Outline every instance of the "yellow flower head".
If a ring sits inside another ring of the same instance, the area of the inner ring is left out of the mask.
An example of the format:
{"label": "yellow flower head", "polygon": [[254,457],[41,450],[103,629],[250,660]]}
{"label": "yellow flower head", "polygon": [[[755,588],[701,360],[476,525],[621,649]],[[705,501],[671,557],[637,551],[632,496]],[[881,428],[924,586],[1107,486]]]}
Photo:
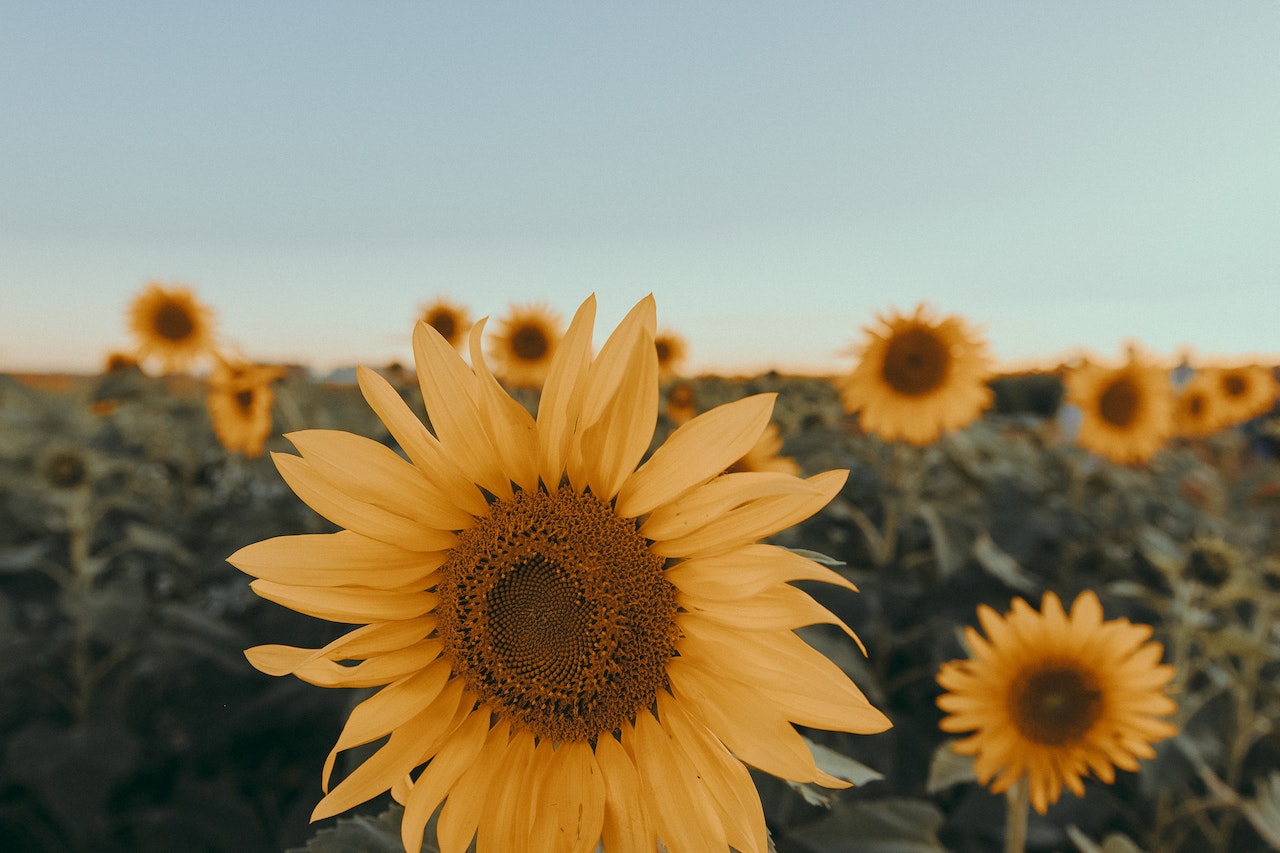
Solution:
{"label": "yellow flower head", "polygon": [[1224,417],[1222,395],[1218,384],[1211,375],[1202,371],[1193,376],[1175,396],[1173,410],[1173,428],[1176,435],[1187,437],[1202,437],[1212,434],[1227,424]]}
{"label": "yellow flower head", "polygon": [[552,360],[563,336],[561,321],[557,314],[546,305],[513,305],[490,342],[490,353],[495,361],[495,369],[499,378],[509,386],[541,387],[548,374]]}
{"label": "yellow flower head", "polygon": [[137,354],[139,360],[154,356],[160,360],[166,373],[184,370],[194,361],[214,352],[212,309],[198,302],[190,289],[182,286],[165,287],[152,282],[132,302],[128,311],[130,329],[138,343]]}
{"label": "yellow flower head", "polygon": [[660,381],[667,381],[677,376],[688,355],[688,344],[684,337],[670,330],[660,330],[655,339],[655,346],[657,353]]}
{"label": "yellow flower head", "polygon": [[1217,386],[1222,414],[1223,426],[1241,423],[1268,412],[1275,403],[1277,392],[1277,383],[1271,370],[1259,365],[1246,365],[1228,368],[1211,368],[1203,373]]}
{"label": "yellow flower head", "polygon": [[1168,372],[1133,352],[1125,366],[1109,368],[1093,363],[1085,363],[1068,371],[1065,382],[1068,401],[1080,408],[1082,416],[1078,439],[1082,446],[1121,464],[1138,464],[1148,461],[1159,451],[1173,431],[1173,396]]}
{"label": "yellow flower head", "polygon": [[959,316],[948,316],[938,321],[922,303],[910,316],[895,312],[878,317],[879,326],[865,328],[866,340],[856,369],[840,383],[845,409],[858,413],[863,429],[889,441],[901,439],[920,446],[935,441],[943,432],[959,429],[976,419],[991,403],[994,394],[986,384],[992,369],[986,346]]}
{"label": "yellow flower head", "polygon": [[[594,296],[581,306],[551,361],[536,418],[500,388],[481,351],[484,320],[470,332],[470,369],[439,334],[421,322],[414,331],[415,359],[430,432],[376,372],[359,369],[360,388],[409,460],[379,442],[338,431],[310,430],[287,435],[302,455],[274,454],[283,478],[306,503],[344,530],[330,534],[283,536],[250,545],[229,557],[261,596],[315,617],[362,626],[318,650],[262,645],[246,652],[253,665],[273,675],[293,674],[316,685],[382,688],[354,709],[325,766],[325,795],[313,817],[332,816],[389,790],[405,807],[402,829],[405,848],[418,853],[427,820],[440,807],[436,836],[441,853],[499,850],[633,851],[715,849],[762,853],[768,848],[762,808],[746,765],[795,781],[844,786],[819,769],[794,725],[863,733],[882,731],[889,724],[840,669],[802,641],[792,629],[817,622],[847,626],[788,581],[821,580],[851,588],[844,578],[795,553],[757,541],[816,513],[839,491],[848,472],[828,472],[806,479],[775,473],[721,474],[757,441],[770,419],[774,395],[756,395],[709,411],[678,428],[645,462],[659,406],[654,301],[641,300],[593,357]],[[330,791],[327,783],[338,753],[390,736],[385,743]]]}
{"label": "yellow flower head", "polygon": [[471,324],[470,315],[465,307],[446,297],[441,296],[422,306],[419,315],[419,320],[433,327],[448,343],[456,348],[461,348],[465,343]]}
{"label": "yellow flower head", "polygon": [[666,405],[667,417],[677,425],[683,424],[694,417],[697,413],[697,393],[692,385],[686,381],[679,381],[671,384],[667,390]]}
{"label": "yellow flower head", "polygon": [[225,449],[252,457],[261,456],[266,439],[272,431],[272,410],[274,394],[270,383],[284,374],[280,367],[234,362],[218,359],[210,378],[206,404],[216,436]]}
{"label": "yellow flower head", "polygon": [[1161,663],[1162,645],[1149,641],[1152,629],[1123,619],[1104,621],[1101,605],[1095,594],[1088,590],[1077,597],[1068,616],[1055,594],[1045,593],[1039,613],[1019,597],[1004,618],[985,605],[977,610],[986,638],[970,627],[965,632],[973,657],[944,664],[936,678],[945,691],[936,702],[947,715],[939,723],[944,732],[974,732],[952,745],[956,752],[975,756],[975,770],[980,782],[1000,794],[1026,776],[1033,806],[1041,814],[1058,799],[1064,786],[1080,797],[1084,792],[1082,777],[1091,771],[1106,784],[1114,782],[1114,768],[1136,771],[1139,759],[1155,756],[1150,744],[1176,734],[1176,726],[1163,719],[1177,708],[1164,689],[1175,673],[1172,667]]}

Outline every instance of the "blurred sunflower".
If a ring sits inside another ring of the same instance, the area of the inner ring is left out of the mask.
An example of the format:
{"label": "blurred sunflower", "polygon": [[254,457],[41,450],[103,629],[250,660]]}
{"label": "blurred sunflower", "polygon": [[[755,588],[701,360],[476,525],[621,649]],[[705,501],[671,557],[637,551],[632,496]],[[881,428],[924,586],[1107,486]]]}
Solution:
{"label": "blurred sunflower", "polygon": [[213,328],[213,311],[199,302],[189,288],[178,285],[167,287],[152,282],[134,298],[128,310],[129,327],[138,343],[137,356],[139,360],[154,356],[162,362],[165,372],[178,372],[184,370],[194,361],[214,352]]}
{"label": "blurred sunflower", "polygon": [[270,383],[284,374],[283,368],[228,361],[218,358],[210,378],[206,404],[216,436],[225,449],[252,457],[261,455],[266,439],[272,431],[272,410],[274,394]]}
{"label": "blurred sunflower", "polygon": [[303,455],[273,455],[284,479],[311,507],[346,530],[331,534],[283,536],[250,545],[230,557],[260,596],[319,618],[364,625],[318,650],[272,645],[247,650],[251,663],[271,675],[293,674],[319,686],[383,687],[355,708],[325,765],[325,789],[339,751],[390,738],[320,801],[312,818],[331,816],[389,790],[405,807],[401,831],[407,851],[419,851],[427,821],[440,805],[436,836],[442,853],[499,850],[630,851],[724,849],[765,852],[768,842],[760,800],[744,763],[790,780],[846,786],[819,769],[794,724],[869,734],[890,725],[840,669],[792,633],[800,625],[843,622],[787,581],[809,579],[851,587],[842,577],[795,553],[756,541],[815,513],[838,492],[848,472],[832,471],[805,480],[780,474],[720,474],[753,445],[770,418],[774,395],[757,395],[714,409],[679,428],[642,466],[657,421],[658,391],[653,297],[641,301],[592,357],[593,296],[581,306],[553,360],[536,419],[499,387],[481,352],[482,321],[470,332],[471,369],[431,327],[417,324],[413,346],[431,433],[377,373],[361,368],[359,386],[410,461],[376,441],[336,431],[312,430],[288,435]]}
{"label": "blurred sunflower", "polygon": [[503,382],[512,387],[541,387],[546,379],[554,355],[563,335],[560,318],[550,307],[540,304],[512,305],[507,314],[500,322],[500,327],[490,340],[489,350],[495,361],[495,372]]}
{"label": "blurred sunflower", "polygon": [[418,320],[432,326],[452,347],[461,348],[465,342],[471,323],[470,315],[465,307],[444,296],[439,296],[421,307]]}
{"label": "blurred sunflower", "polygon": [[667,381],[678,375],[681,368],[688,355],[688,344],[684,337],[670,330],[660,330],[655,339],[655,346],[657,354],[660,381]]}
{"label": "blurred sunflower", "polygon": [[1168,372],[1155,364],[1147,362],[1136,352],[1131,352],[1128,363],[1115,369],[1087,362],[1068,371],[1065,380],[1068,401],[1077,406],[1083,413],[1077,440],[1081,445],[1120,464],[1139,464],[1147,461],[1157,453],[1172,433],[1174,400]]}
{"label": "blurred sunflower", "polygon": [[667,391],[666,404],[667,417],[675,424],[680,425],[693,418],[697,412],[697,395],[693,386],[689,382],[679,381],[670,385]]}
{"label": "blurred sunflower", "polygon": [[1202,371],[1194,375],[1175,396],[1173,410],[1173,430],[1176,435],[1187,437],[1202,437],[1214,433],[1225,425],[1222,410],[1222,397],[1220,389],[1212,376]]}
{"label": "blurred sunflower", "polygon": [[1039,613],[1019,597],[1004,618],[985,605],[977,610],[986,638],[972,628],[965,628],[972,659],[945,663],[936,678],[945,691],[936,702],[947,715],[939,723],[946,732],[974,732],[952,744],[957,753],[975,756],[975,771],[980,782],[1000,794],[1025,777],[1029,783],[1031,803],[1041,815],[1058,799],[1064,786],[1080,797],[1085,792],[1081,777],[1091,771],[1107,785],[1115,781],[1114,768],[1136,771],[1139,759],[1155,756],[1150,744],[1176,734],[1176,726],[1162,718],[1175,712],[1176,704],[1163,690],[1175,674],[1172,666],[1161,664],[1162,645],[1148,641],[1153,629],[1121,619],[1104,621],[1101,603],[1091,590],[1078,595],[1068,616],[1056,594],[1045,593]]}
{"label": "blurred sunflower", "polygon": [[757,441],[747,453],[728,468],[728,472],[778,472],[797,476],[801,473],[799,466],[792,457],[779,456],[783,444],[778,427],[773,423],[769,423]]}
{"label": "blurred sunflower", "polygon": [[958,429],[975,420],[991,403],[993,395],[986,382],[992,371],[985,344],[958,315],[936,320],[923,303],[909,316],[895,312],[877,317],[879,327],[867,327],[859,363],[851,374],[839,383],[846,410],[858,413],[863,429],[889,441],[901,439],[920,446],[936,440],[943,432]]}
{"label": "blurred sunflower", "polygon": [[1271,369],[1258,365],[1245,365],[1228,368],[1214,368],[1205,371],[1218,386],[1223,426],[1241,423],[1268,412],[1276,402],[1277,384]]}

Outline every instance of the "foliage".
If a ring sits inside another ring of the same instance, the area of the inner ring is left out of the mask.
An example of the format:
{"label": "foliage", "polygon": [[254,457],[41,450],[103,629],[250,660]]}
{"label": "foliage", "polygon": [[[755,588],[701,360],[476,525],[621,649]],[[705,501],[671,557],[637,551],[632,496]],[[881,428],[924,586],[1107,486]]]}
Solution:
{"label": "foliage", "polygon": [[[1166,448],[1151,465],[1126,469],[1098,459],[1070,444],[1069,421],[1050,414],[997,413],[924,449],[890,445],[860,433],[826,380],[770,376],[691,380],[701,410],[758,391],[776,391],[783,449],[806,473],[848,467],[849,483],[825,511],[774,541],[832,556],[861,593],[816,585],[805,588],[854,627],[868,646],[868,657],[827,625],[802,630],[804,637],[841,665],[894,722],[894,729],[872,737],[805,731],[824,766],[860,784],[835,793],[755,775],[779,853],[847,851],[984,851],[998,848],[1005,802],[981,788],[938,728],[936,671],[941,662],[964,656],[961,626],[974,624],[980,602],[1004,609],[1015,594],[1032,599],[1051,588],[1067,600],[1086,587],[1100,594],[1107,615],[1151,624],[1177,669],[1180,737],[1158,746],[1158,756],[1110,786],[1091,781],[1082,800],[1067,795],[1043,817],[1032,816],[1029,850],[1257,851],[1280,848],[1280,744],[1271,722],[1279,718],[1280,468],[1254,426]],[[308,827],[323,761],[359,691],[325,690],[257,673],[241,650],[259,642],[320,646],[339,632],[258,599],[224,558],[243,544],[282,534],[332,530],[289,492],[269,460],[227,455],[214,439],[197,379],[149,379],[136,371],[79,381],[66,390],[37,389],[0,375],[0,835],[11,851],[317,851],[397,849],[398,819],[385,798],[322,827]],[[292,376],[277,383],[275,451],[290,447],[277,433],[302,428],[341,428],[393,443],[354,388]],[[675,427],[663,419],[656,441]],[[421,410],[411,383],[404,394]]]}

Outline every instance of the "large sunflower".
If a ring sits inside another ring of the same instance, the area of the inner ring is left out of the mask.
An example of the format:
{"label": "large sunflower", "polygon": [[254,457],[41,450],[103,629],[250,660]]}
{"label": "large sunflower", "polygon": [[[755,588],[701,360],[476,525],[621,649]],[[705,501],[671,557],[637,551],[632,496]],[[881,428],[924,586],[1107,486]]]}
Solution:
{"label": "large sunflower", "polygon": [[946,692],[936,702],[946,714],[939,724],[946,732],[974,732],[953,744],[954,751],[975,756],[977,779],[999,794],[1026,776],[1032,804],[1041,815],[1060,795],[1064,785],[1079,797],[1084,793],[1082,776],[1091,771],[1106,784],[1114,782],[1114,768],[1137,770],[1137,759],[1155,756],[1150,744],[1177,733],[1176,725],[1160,718],[1174,713],[1176,706],[1163,690],[1175,674],[1172,666],[1161,664],[1162,645],[1148,641],[1153,629],[1121,619],[1104,621],[1101,604],[1095,594],[1088,590],[1077,597],[1068,616],[1054,593],[1045,593],[1039,613],[1019,597],[1004,618],[985,605],[977,610],[986,638],[972,628],[965,628],[972,659],[945,663],[936,678]]}
{"label": "large sunflower", "polygon": [[513,305],[500,323],[500,327],[490,342],[490,353],[495,361],[495,369],[499,378],[510,387],[541,387],[546,379],[554,356],[563,336],[560,317],[551,309],[543,304]]}
{"label": "large sunflower", "polygon": [[581,306],[552,362],[536,419],[501,389],[481,354],[482,320],[470,333],[471,369],[435,331],[419,323],[413,347],[431,433],[383,379],[362,367],[359,386],[410,461],[378,442],[337,431],[313,430],[287,435],[303,455],[274,455],[283,477],[306,503],[345,530],[333,534],[282,536],[245,547],[230,557],[259,595],[310,615],[362,626],[318,650],[262,645],[246,652],[256,668],[326,686],[383,687],[355,708],[325,766],[325,789],[339,751],[390,738],[321,800],[312,817],[331,816],[389,790],[404,805],[403,842],[418,852],[427,820],[441,805],[436,830],[441,853],[463,852],[475,835],[478,851],[592,851],[600,840],[611,853],[652,853],[659,839],[671,850],[767,850],[764,816],[746,764],[790,780],[844,785],[819,769],[793,724],[870,734],[890,725],[843,673],[791,630],[815,622],[848,627],[788,581],[810,579],[851,587],[842,577],[793,552],[757,541],[815,513],[839,491],[847,472],[827,472],[805,480],[781,474],[720,474],[754,444],[769,420],[774,395],[757,395],[712,410],[682,426],[641,466],[654,432],[658,403],[654,300],[640,301],[593,358],[591,348],[595,297]]}
{"label": "large sunflower", "polygon": [[184,370],[194,361],[214,351],[212,310],[198,301],[189,288],[176,285],[167,288],[152,282],[134,298],[128,310],[129,327],[138,343],[137,352],[139,360],[154,356],[160,360],[166,373]]}
{"label": "large sunflower", "polygon": [[441,296],[422,306],[419,313],[419,320],[431,326],[452,346],[460,349],[465,342],[471,325],[470,315],[465,307],[446,297]]}
{"label": "large sunflower", "polygon": [[1225,368],[1210,368],[1204,373],[1217,385],[1224,426],[1243,422],[1268,412],[1274,406],[1277,395],[1277,384],[1271,369],[1256,364]]}
{"label": "large sunflower", "polygon": [[1081,410],[1082,416],[1078,437],[1081,445],[1120,464],[1139,464],[1147,461],[1159,451],[1173,431],[1173,395],[1168,371],[1144,359],[1134,351],[1125,365],[1113,369],[1087,362],[1070,370],[1065,379],[1067,399]]}
{"label": "large sunflower", "polygon": [[975,420],[991,403],[993,394],[986,382],[992,371],[985,343],[957,315],[936,320],[923,303],[910,316],[895,312],[877,317],[880,327],[868,327],[858,366],[839,384],[846,410],[858,413],[863,429],[889,441],[902,439],[917,445],[929,444],[946,431],[958,429]]}
{"label": "large sunflower", "polygon": [[206,404],[216,436],[224,448],[251,457],[260,456],[273,425],[272,410],[275,396],[270,383],[284,374],[283,368],[228,361],[219,358],[210,377]]}

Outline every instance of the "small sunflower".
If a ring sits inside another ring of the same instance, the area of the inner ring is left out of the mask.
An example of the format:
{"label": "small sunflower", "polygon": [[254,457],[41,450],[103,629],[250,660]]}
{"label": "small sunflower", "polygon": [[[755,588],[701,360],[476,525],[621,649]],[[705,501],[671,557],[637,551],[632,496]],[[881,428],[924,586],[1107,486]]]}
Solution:
{"label": "small sunflower", "polygon": [[432,326],[452,347],[461,348],[464,344],[471,325],[470,315],[465,307],[444,296],[439,296],[421,307],[418,320]]}
{"label": "small sunflower", "polygon": [[729,467],[728,472],[778,472],[797,476],[801,473],[799,466],[793,458],[779,455],[783,444],[777,424],[770,423],[752,448]]}
{"label": "small sunflower", "polygon": [[160,360],[166,372],[176,372],[184,370],[193,362],[214,352],[212,310],[198,301],[189,288],[177,285],[168,288],[153,282],[136,296],[128,310],[130,329],[138,342],[137,355],[140,360],[153,356]]}
{"label": "small sunflower", "polygon": [[669,386],[666,396],[666,411],[668,419],[677,425],[681,425],[693,418],[697,413],[697,392],[690,383],[683,381],[676,381]]}
{"label": "small sunflower", "polygon": [[503,382],[512,387],[541,387],[546,379],[554,356],[563,336],[560,318],[551,308],[541,304],[513,305],[500,323],[500,328],[490,341],[490,352],[494,359],[496,373]]}
{"label": "small sunflower", "polygon": [[272,431],[272,410],[274,394],[270,383],[284,374],[283,370],[277,367],[225,361],[219,358],[210,378],[206,402],[215,434],[225,449],[254,457],[261,455],[266,439]]}
{"label": "small sunflower", "polygon": [[1163,647],[1148,640],[1153,629],[1121,619],[1105,621],[1097,595],[1088,590],[1077,597],[1068,616],[1056,594],[1045,593],[1039,613],[1019,597],[1013,601],[1011,612],[1002,617],[987,605],[977,610],[986,638],[972,628],[965,628],[972,658],[945,663],[936,678],[945,691],[936,702],[947,715],[939,723],[944,732],[974,732],[952,744],[957,753],[975,756],[975,771],[980,782],[1000,794],[1025,777],[1028,781],[1032,806],[1042,815],[1059,797],[1064,786],[1080,797],[1084,792],[1082,777],[1091,771],[1107,785],[1115,781],[1114,767],[1134,772],[1140,759],[1155,756],[1150,744],[1176,734],[1176,726],[1163,719],[1177,709],[1164,690],[1175,674],[1173,667],[1160,663]]}
{"label": "small sunflower", "polygon": [[[310,507],[345,529],[333,534],[283,536],[250,545],[230,557],[259,595],[309,615],[362,626],[318,650],[268,644],[246,652],[254,666],[275,676],[291,673],[318,686],[382,687],[354,709],[325,765],[325,795],[312,818],[332,816],[389,790],[403,804],[402,839],[407,851],[418,853],[428,819],[438,808],[437,843],[442,853],[503,850],[637,851],[713,849],[765,853],[768,845],[762,808],[746,764],[787,779],[845,787],[817,767],[795,724],[866,734],[890,725],[843,672],[792,632],[804,624],[844,624],[789,581],[804,579],[851,584],[813,561],[759,540],[812,515],[839,491],[847,473],[836,470],[805,479],[779,474],[721,474],[753,445],[769,420],[774,395],[756,395],[709,411],[678,429],[643,464],[655,427],[659,400],[652,296],[638,303],[593,358],[595,297],[582,304],[554,358],[535,418],[498,386],[481,353],[482,321],[470,333],[471,369],[436,331],[420,322],[414,332],[414,351],[431,433],[381,377],[362,367],[359,386],[409,460],[378,442],[339,431],[311,430],[287,435],[303,455],[273,454],[284,479]],[[338,752],[390,738],[331,791],[327,784]]]}
{"label": "small sunflower", "polygon": [[1259,365],[1245,365],[1228,368],[1214,368],[1204,371],[1218,387],[1223,427],[1244,422],[1271,411],[1277,396],[1277,383],[1271,370]]}
{"label": "small sunflower", "polygon": [[863,429],[890,441],[901,439],[920,446],[936,440],[943,432],[959,429],[976,419],[991,403],[994,394],[985,382],[991,374],[991,363],[985,344],[958,315],[936,320],[922,303],[910,316],[896,312],[878,317],[879,327],[868,327],[858,366],[839,384],[846,410],[858,413]]}
{"label": "small sunflower", "polygon": [[1070,370],[1065,379],[1068,400],[1080,409],[1082,415],[1078,438],[1081,445],[1120,464],[1138,464],[1148,461],[1159,451],[1173,431],[1173,392],[1167,371],[1132,352],[1128,362],[1121,367],[1111,368],[1087,362]]}
{"label": "small sunflower", "polygon": [[662,382],[672,379],[678,375],[688,355],[688,344],[684,337],[671,330],[660,330],[655,338],[655,345],[658,361],[659,377]]}
{"label": "small sunflower", "polygon": [[1187,437],[1203,437],[1218,431],[1226,424],[1222,410],[1222,394],[1212,375],[1200,371],[1190,379],[1176,395],[1173,408],[1173,430],[1176,435]]}

